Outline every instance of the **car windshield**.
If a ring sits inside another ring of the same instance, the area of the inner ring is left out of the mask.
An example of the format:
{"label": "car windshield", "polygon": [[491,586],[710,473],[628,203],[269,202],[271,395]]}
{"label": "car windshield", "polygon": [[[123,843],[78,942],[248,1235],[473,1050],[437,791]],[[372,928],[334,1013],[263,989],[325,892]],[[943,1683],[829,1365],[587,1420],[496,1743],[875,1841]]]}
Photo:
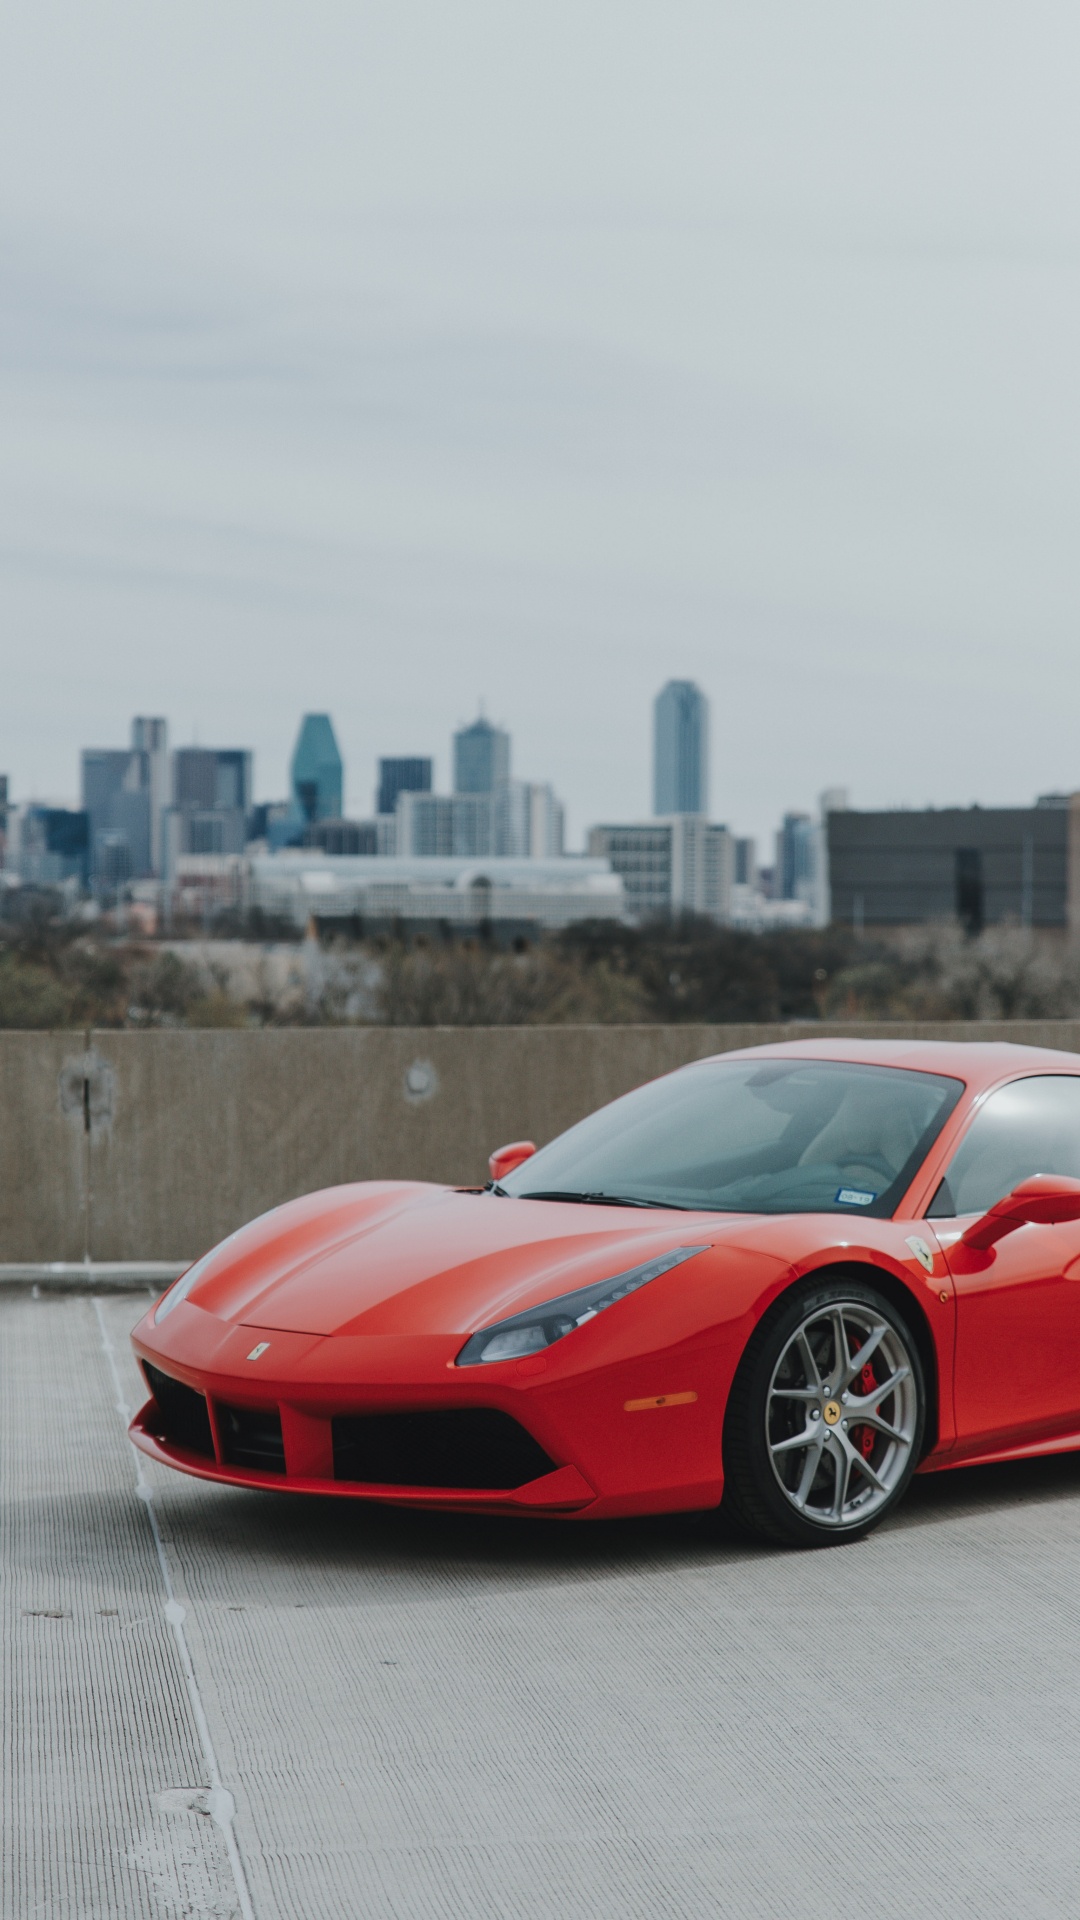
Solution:
{"label": "car windshield", "polygon": [[905,1069],[815,1060],[742,1060],[701,1062],[639,1089],[598,1111],[543,1148],[500,1183],[502,1192],[525,1198],[605,1199],[632,1204],[753,1213],[826,1212],[889,1217],[963,1089],[957,1079]]}

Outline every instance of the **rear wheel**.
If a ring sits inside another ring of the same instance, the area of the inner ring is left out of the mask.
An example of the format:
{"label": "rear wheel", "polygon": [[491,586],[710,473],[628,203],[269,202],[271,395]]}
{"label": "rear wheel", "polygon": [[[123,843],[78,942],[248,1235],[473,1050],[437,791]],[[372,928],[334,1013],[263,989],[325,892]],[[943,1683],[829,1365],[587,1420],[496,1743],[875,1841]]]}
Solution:
{"label": "rear wheel", "polygon": [[733,1385],[725,1422],[725,1503],[753,1531],[786,1544],[823,1545],[852,1541],[868,1533],[901,1499],[921,1454],[927,1397],[917,1344],[902,1314],[875,1289],[856,1281],[839,1280],[798,1291],[769,1315],[752,1338]]}

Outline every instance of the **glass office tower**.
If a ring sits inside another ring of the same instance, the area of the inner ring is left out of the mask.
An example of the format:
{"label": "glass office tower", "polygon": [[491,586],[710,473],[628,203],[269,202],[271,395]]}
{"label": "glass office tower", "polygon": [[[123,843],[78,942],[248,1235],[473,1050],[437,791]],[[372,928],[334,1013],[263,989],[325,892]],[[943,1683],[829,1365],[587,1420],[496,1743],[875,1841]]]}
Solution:
{"label": "glass office tower", "polygon": [[322,819],[341,819],[343,811],[343,765],[330,718],[327,714],[309,714],[304,717],[291,764],[292,798],[304,822],[309,824]]}
{"label": "glass office tower", "polygon": [[699,688],[691,681],[670,680],[657,697],[654,706],[654,813],[658,816],[687,813],[705,815],[708,809],[708,702]]}
{"label": "glass office tower", "polygon": [[459,793],[491,793],[510,777],[510,737],[507,732],[494,726],[482,716],[454,734],[454,792]]}
{"label": "glass office tower", "polygon": [[387,816],[395,814],[399,792],[431,792],[433,783],[433,763],[430,757],[410,756],[380,758],[376,810],[379,815]]}

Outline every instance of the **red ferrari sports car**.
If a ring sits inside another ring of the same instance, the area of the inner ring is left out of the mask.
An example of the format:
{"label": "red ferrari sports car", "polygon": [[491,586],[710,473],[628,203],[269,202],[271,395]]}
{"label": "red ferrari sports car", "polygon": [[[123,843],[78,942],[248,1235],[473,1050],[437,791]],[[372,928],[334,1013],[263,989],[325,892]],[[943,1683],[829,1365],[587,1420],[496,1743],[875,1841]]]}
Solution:
{"label": "red ferrari sports car", "polygon": [[697,1062],[614,1101],[541,1149],[523,1142],[492,1156],[490,1183],[474,1190],[394,1181],[343,1186],[292,1201],[244,1227],[193,1265],[137,1326],[132,1338],[151,1396],[131,1426],[133,1441],[153,1458],[210,1480],[398,1503],[587,1518],[728,1506],[749,1528],[778,1541],[809,1545],[858,1539],[895,1507],[914,1472],[1080,1448],[1080,1057],[1011,1045],[819,1040],[751,1049]]}

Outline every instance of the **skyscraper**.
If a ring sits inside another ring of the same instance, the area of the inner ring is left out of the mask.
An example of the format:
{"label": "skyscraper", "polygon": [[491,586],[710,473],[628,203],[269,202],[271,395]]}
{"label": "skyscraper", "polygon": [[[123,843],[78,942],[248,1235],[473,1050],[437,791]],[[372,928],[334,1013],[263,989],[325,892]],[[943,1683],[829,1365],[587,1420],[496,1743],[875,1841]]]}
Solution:
{"label": "skyscraper", "polygon": [[510,776],[510,737],[507,732],[494,726],[481,715],[474,722],[454,734],[454,789],[456,793],[491,793]]}
{"label": "skyscraper", "polygon": [[82,755],[82,802],[90,823],[90,870],[112,886],[152,873],[151,757],[146,751],[134,749],[84,749]]}
{"label": "skyscraper", "polygon": [[788,811],[784,816],[775,840],[774,898],[787,900],[798,899],[811,900],[815,881],[816,867],[816,826],[808,814]]}
{"label": "skyscraper", "polygon": [[733,883],[756,890],[758,883],[758,872],[756,842],[752,837],[735,838],[734,849]]}
{"label": "skyscraper", "polygon": [[235,810],[246,814],[252,805],[252,753],[243,749],[214,749],[192,747],[178,749],[173,756],[173,805],[178,808],[195,808],[205,810]]}
{"label": "skyscraper", "polygon": [[433,784],[433,763],[429,757],[380,757],[376,812],[386,817],[395,813],[398,794],[402,792],[430,792]]}
{"label": "skyscraper", "polygon": [[178,748],[172,758],[173,783],[172,806],[164,813],[164,875],[171,884],[179,856],[239,854],[248,837],[252,798],[252,753],[247,749]]}
{"label": "skyscraper", "polygon": [[169,804],[168,729],[164,717],[136,716],[131,723],[131,748],[146,754],[149,772],[150,838],[150,858],[153,872],[159,875],[163,872],[164,862],[163,816]]}
{"label": "skyscraper", "polygon": [[163,872],[163,811],[169,806],[167,722],[161,717],[136,716],[131,723],[131,749],[87,749],[82,756],[83,807],[90,813],[90,869],[112,884]]}
{"label": "skyscraper", "polygon": [[[24,882],[44,886],[59,886],[74,880],[82,889],[88,885],[90,858],[90,818],[86,810],[71,810],[32,805],[24,809],[21,821],[19,871]],[[110,883],[108,841],[99,850],[99,879],[105,884]],[[129,878],[126,841],[120,845],[121,859],[120,883]]]}
{"label": "skyscraper", "polygon": [[657,697],[654,706],[654,813],[659,816],[680,813],[706,814],[708,809],[708,701],[693,682],[672,680],[668,682]]}
{"label": "skyscraper", "polygon": [[324,819],[341,819],[343,811],[343,765],[330,718],[327,714],[309,714],[304,717],[291,764],[292,797],[305,825]]}

